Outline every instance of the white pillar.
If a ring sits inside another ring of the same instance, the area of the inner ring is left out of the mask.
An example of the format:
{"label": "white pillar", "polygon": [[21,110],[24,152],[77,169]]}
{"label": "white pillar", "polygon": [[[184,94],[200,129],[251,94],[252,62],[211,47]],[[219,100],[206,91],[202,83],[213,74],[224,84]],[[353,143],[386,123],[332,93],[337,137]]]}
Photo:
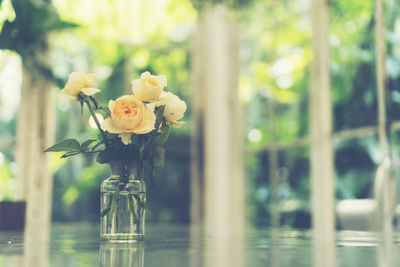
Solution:
{"label": "white pillar", "polygon": [[397,202],[396,197],[396,183],[393,174],[393,168],[390,155],[390,144],[388,138],[389,131],[386,126],[387,122],[386,117],[386,85],[387,79],[385,63],[387,51],[386,46],[384,7],[384,0],[375,0],[375,34],[376,56],[376,75],[378,103],[378,132],[381,155],[381,163],[378,169],[378,175],[381,177],[382,185],[378,187],[379,191],[374,193],[378,204],[377,208],[376,219],[378,230],[382,233],[380,243],[378,250],[378,264],[383,267],[390,266],[397,266],[398,258],[397,251],[394,247],[393,224]]}
{"label": "white pillar", "polygon": [[334,229],[335,231],[334,216],[334,174],[333,159],[332,136],[332,109],[330,89],[329,52],[329,43],[328,0],[312,0],[312,24],[313,34],[312,38],[313,58],[311,69],[311,87],[310,98],[311,108],[310,112],[311,120],[311,168],[312,200],[312,216],[314,244],[314,266],[336,266],[335,262]]}
{"label": "white pillar", "polygon": [[199,225],[203,222],[204,214],[204,176],[204,124],[205,86],[205,81],[206,77],[204,60],[206,53],[205,45],[206,41],[205,39],[206,33],[204,19],[197,22],[197,26],[193,40],[192,53],[193,57],[192,66],[192,103],[191,101],[192,115],[191,142],[191,208],[190,206],[191,222],[192,225]]}
{"label": "white pillar", "polygon": [[17,172],[17,200],[27,200],[26,223],[30,224],[46,225],[50,224],[52,200],[52,176],[49,166],[49,161],[51,154],[42,152],[54,143],[55,116],[55,98],[50,89],[49,81],[36,70],[33,62],[34,58],[24,59],[23,83],[21,91],[21,96],[20,109],[18,117],[17,138],[16,154],[18,171]]}
{"label": "white pillar", "polygon": [[205,162],[205,225],[208,232],[214,234],[222,233],[228,230],[241,231],[244,225],[244,177],[243,166],[242,117],[240,105],[238,98],[238,77],[239,73],[238,58],[239,39],[238,32],[238,25],[234,22],[229,10],[220,5],[207,11],[204,18],[204,24],[206,31],[205,48],[207,52],[203,61],[205,73],[204,90],[205,95],[204,116]]}
{"label": "white pillar", "polygon": [[[195,123],[194,130],[199,132],[203,128],[203,133],[199,133],[194,136],[198,138],[204,137],[204,181],[198,181],[199,177],[191,183],[204,188],[204,194],[201,195],[202,191],[192,193],[196,198],[195,202],[204,202],[204,218],[199,219],[204,222],[207,230],[212,233],[221,233],[229,228],[241,230],[244,224],[244,186],[242,126],[242,117],[241,108],[238,97],[238,80],[239,70],[238,53],[239,45],[238,26],[234,21],[229,10],[222,6],[216,6],[205,9],[198,26],[194,55],[195,60],[194,67],[194,85],[195,89],[193,106],[195,111]],[[202,161],[201,152],[196,155],[196,164]],[[199,189],[192,186],[192,191]]]}
{"label": "white pillar", "polygon": [[[243,164],[242,116],[241,107],[238,96],[239,56],[239,30],[230,11],[221,5],[206,7],[200,15],[195,43],[194,60],[194,101],[193,105],[194,113],[194,131],[203,131],[194,134],[192,140],[193,144],[192,149],[197,150],[192,153],[194,162],[192,173],[192,222],[203,222],[206,234],[218,238],[238,237],[242,236],[244,225],[245,188]],[[207,260],[207,265],[218,266],[243,266],[242,254],[228,255],[226,250],[215,250]],[[204,161],[204,174],[202,171],[203,163]],[[200,140],[204,140],[203,145]],[[204,152],[200,152],[202,147]]]}

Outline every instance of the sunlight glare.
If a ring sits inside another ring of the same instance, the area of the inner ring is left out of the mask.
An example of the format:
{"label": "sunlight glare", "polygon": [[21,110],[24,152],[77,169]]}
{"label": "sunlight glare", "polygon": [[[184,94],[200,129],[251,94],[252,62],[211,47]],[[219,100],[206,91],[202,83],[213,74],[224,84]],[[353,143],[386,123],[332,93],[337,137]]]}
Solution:
{"label": "sunlight glare", "polygon": [[[91,115],[89,119],[89,124],[91,128],[96,129],[97,129],[97,127],[95,121]],[[103,116],[101,114],[97,113],[95,113],[96,117],[101,125],[104,120]]]}
{"label": "sunlight glare", "polygon": [[280,59],[276,61],[270,70],[272,74],[274,77],[278,77],[286,75],[288,75],[293,71],[294,67],[292,63],[288,60],[284,58],[280,58]]}
{"label": "sunlight glare", "polygon": [[249,141],[253,143],[257,143],[261,141],[262,137],[262,133],[259,129],[253,128],[255,129],[251,129],[248,135],[248,137]]}
{"label": "sunlight glare", "polygon": [[2,72],[1,70],[0,74],[0,84],[2,85],[0,88],[0,97],[2,105],[1,108],[1,113],[0,117],[4,120],[7,121],[11,119],[16,111],[19,104],[20,98],[20,90],[22,83],[22,66],[20,57],[14,53],[7,51],[3,51],[0,55],[0,62],[3,62]]}
{"label": "sunlight glare", "polygon": [[0,152],[0,167],[4,162],[4,154]]}
{"label": "sunlight glare", "polygon": [[286,89],[290,88],[293,84],[293,79],[289,76],[281,76],[283,77],[279,77],[276,81],[276,83],[279,88]]}

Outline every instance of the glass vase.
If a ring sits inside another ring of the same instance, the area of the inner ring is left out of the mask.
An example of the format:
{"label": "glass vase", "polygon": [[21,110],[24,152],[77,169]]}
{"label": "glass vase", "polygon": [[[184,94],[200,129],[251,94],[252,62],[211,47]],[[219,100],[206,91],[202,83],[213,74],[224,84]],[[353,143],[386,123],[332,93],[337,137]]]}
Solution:
{"label": "glass vase", "polygon": [[132,242],[144,239],[145,223],[146,185],[144,181],[136,177],[136,166],[134,163],[122,161],[115,161],[110,163],[111,176],[102,182],[101,187],[101,215],[100,233],[101,239],[113,242]]}

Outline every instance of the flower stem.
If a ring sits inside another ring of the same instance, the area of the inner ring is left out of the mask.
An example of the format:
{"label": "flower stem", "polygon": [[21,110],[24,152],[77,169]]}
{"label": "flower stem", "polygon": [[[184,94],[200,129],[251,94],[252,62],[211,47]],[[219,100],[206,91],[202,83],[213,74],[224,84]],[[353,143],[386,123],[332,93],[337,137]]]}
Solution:
{"label": "flower stem", "polygon": [[85,102],[89,109],[90,113],[94,120],[96,125],[100,132],[103,140],[106,146],[107,146],[106,140],[106,136],[104,132],[101,128],[101,126],[95,113],[93,108],[88,100],[85,100]]}

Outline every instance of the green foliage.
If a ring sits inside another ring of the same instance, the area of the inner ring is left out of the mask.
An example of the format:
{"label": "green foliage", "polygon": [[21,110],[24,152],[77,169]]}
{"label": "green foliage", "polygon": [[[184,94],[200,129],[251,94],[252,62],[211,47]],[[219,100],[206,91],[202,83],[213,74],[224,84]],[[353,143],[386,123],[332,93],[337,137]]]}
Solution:
{"label": "green foliage", "polygon": [[15,191],[15,187],[13,184],[16,180],[12,179],[12,175],[13,175],[10,168],[10,162],[6,159],[5,158],[1,164],[0,162],[0,200],[5,200],[9,201],[13,200]]}
{"label": "green foliage", "polygon": [[[251,190],[248,214],[254,223],[264,225],[269,225],[270,207],[265,203],[270,203],[270,159],[269,148],[278,142],[284,144],[294,142],[300,138],[309,138],[309,113],[310,63],[312,58],[311,39],[311,25],[309,19],[309,13],[305,14],[296,1],[256,1],[243,19],[245,26],[243,48],[247,57],[244,61],[246,65],[241,73],[240,84],[240,94],[245,105],[245,128],[248,133],[255,129],[261,133],[261,140],[253,141],[248,137],[246,145],[250,152],[246,156],[246,166]],[[368,126],[377,126],[377,108],[374,30],[374,2],[358,0],[354,1],[339,0],[329,3],[329,28],[331,81],[334,127],[334,132]],[[377,136],[367,136],[349,141],[335,140],[336,199],[370,197],[373,174],[379,159]],[[278,172],[285,170],[290,190],[290,198],[280,202],[287,213],[286,205],[295,203],[298,209],[309,212],[308,202],[310,193],[309,176],[309,152],[300,153],[298,147],[290,147],[279,150],[278,163]],[[388,72],[387,93],[387,121],[400,120],[400,53],[396,27],[398,8],[385,10],[385,19],[391,21],[387,24],[388,40],[388,57],[386,63]],[[279,82],[282,77],[291,81],[290,86],[281,87]],[[285,187],[285,183],[281,181],[279,190]],[[397,142],[398,136],[394,136],[392,142]],[[397,147],[395,153],[398,158]]]}
{"label": "green foliage", "polygon": [[47,61],[47,57],[42,54],[46,52],[48,46],[47,37],[48,33],[68,28],[78,27],[78,25],[73,23],[61,20],[55,8],[50,1],[42,0],[15,0],[11,2],[15,13],[15,19],[4,21],[0,33],[0,49],[12,50],[19,54],[24,62],[24,68],[45,78],[61,86],[62,82],[59,78],[54,75],[52,70]]}
{"label": "green foliage", "polygon": [[60,157],[64,158],[76,155],[80,153],[90,153],[97,152],[93,149],[98,146],[97,145],[95,146],[91,149],[89,149],[90,144],[97,141],[92,139],[87,140],[81,144],[75,139],[66,139],[46,149],[44,152],[67,152]]}
{"label": "green foliage", "polygon": [[139,159],[140,150],[138,146],[141,144],[136,143],[132,143],[128,145],[124,145],[118,135],[106,133],[107,142],[109,145],[104,148],[104,149],[100,151],[96,159],[98,163],[102,164],[107,163],[114,160],[130,160],[135,161]]}
{"label": "green foliage", "polygon": [[[96,140],[92,139],[88,139],[90,140],[87,140],[81,144],[81,150],[84,151],[89,151],[88,149],[91,143],[92,144],[94,142],[96,142]],[[92,148],[94,148],[101,144],[101,142],[100,142],[94,147]]]}
{"label": "green foliage", "polygon": [[249,5],[254,1],[252,0],[191,0],[195,8],[200,10],[207,6],[211,4],[212,5],[223,4],[227,6],[235,9],[239,9],[245,7]]}
{"label": "green foliage", "polygon": [[310,63],[312,58],[310,25],[306,24],[306,17],[298,10],[298,6],[295,1],[276,2],[266,1],[255,2],[242,19],[245,30],[246,39],[244,48],[247,54],[247,67],[243,68],[239,82],[240,95],[245,105],[245,114],[246,132],[254,129],[261,130],[262,138],[256,142],[250,141],[246,144],[251,148],[257,150],[276,142],[290,142],[308,135],[308,121],[309,75]]}
{"label": "green foliage", "polygon": [[15,51],[24,58],[29,57],[34,49],[43,47],[46,34],[52,31],[73,27],[76,27],[77,25],[66,21],[62,21],[53,5],[48,1],[23,1],[17,0],[12,2],[16,16],[14,22],[6,21],[4,24],[0,34],[0,49],[7,49]]}
{"label": "green foliage", "polygon": [[[373,125],[377,123],[377,115],[375,68],[375,50],[373,30],[374,30],[374,3],[366,1],[336,1],[332,3],[330,10],[331,24],[331,41],[332,45],[331,54],[332,69],[331,73],[332,87],[332,94],[334,110],[334,130],[336,131],[350,128],[354,128]],[[356,116],[349,116],[349,114],[359,114]]]}
{"label": "green foliage", "polygon": [[153,148],[152,155],[149,156],[152,158],[153,158],[153,162],[154,166],[161,167],[165,166],[164,165],[165,155],[165,148],[161,146],[157,145]]}
{"label": "green foliage", "polygon": [[77,152],[81,151],[81,146],[77,140],[73,139],[66,139],[50,147],[43,152]]}

